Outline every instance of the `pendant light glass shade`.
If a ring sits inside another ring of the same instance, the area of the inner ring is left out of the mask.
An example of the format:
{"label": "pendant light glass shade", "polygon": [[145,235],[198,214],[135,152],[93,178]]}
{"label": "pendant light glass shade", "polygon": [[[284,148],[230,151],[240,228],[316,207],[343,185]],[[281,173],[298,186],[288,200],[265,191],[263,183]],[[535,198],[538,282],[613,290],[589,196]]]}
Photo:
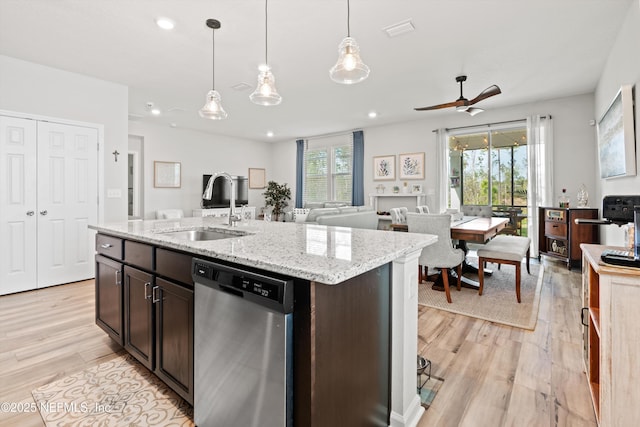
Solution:
{"label": "pendant light glass shade", "polygon": [[221,25],[219,21],[214,19],[207,19],[206,26],[212,29],[212,89],[207,93],[205,105],[199,110],[200,117],[215,120],[219,120],[226,119],[228,115],[222,106],[220,94],[215,89],[215,30],[220,28]]}
{"label": "pendant light glass shade", "polygon": [[215,90],[210,90],[207,94],[206,98],[206,102],[204,106],[199,110],[199,115],[204,118],[215,120],[220,120],[224,119],[228,116],[226,112],[222,107],[220,94]]}
{"label": "pendant light glass shade", "polygon": [[256,89],[249,97],[252,102],[259,105],[268,106],[281,104],[282,98],[277,92],[275,85],[275,79],[269,65],[261,65],[259,68],[260,72],[258,76],[258,80]]}
{"label": "pendant light glass shade", "polygon": [[254,92],[249,97],[252,102],[258,105],[269,106],[280,105],[282,98],[277,92],[275,85],[275,78],[268,64],[268,0],[265,0],[265,64],[259,66],[259,73],[257,81],[257,86]]}
{"label": "pendant light glass shade", "polygon": [[352,84],[360,82],[367,78],[370,71],[369,67],[360,59],[359,47],[354,38],[346,37],[341,43],[339,47],[339,57],[337,63],[330,69],[330,76],[333,81],[344,84]]}

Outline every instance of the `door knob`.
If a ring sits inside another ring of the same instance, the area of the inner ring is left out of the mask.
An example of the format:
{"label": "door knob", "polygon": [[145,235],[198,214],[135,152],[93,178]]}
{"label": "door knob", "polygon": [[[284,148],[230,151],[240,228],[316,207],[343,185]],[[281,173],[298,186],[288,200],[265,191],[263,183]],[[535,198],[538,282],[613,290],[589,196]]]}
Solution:
{"label": "door knob", "polygon": [[45,216],[49,213],[48,212],[47,210],[42,210],[44,211],[40,211],[40,214],[44,216]]}
{"label": "door knob", "polygon": [[28,216],[32,216],[36,213],[32,210],[28,211],[27,211],[26,215]]}

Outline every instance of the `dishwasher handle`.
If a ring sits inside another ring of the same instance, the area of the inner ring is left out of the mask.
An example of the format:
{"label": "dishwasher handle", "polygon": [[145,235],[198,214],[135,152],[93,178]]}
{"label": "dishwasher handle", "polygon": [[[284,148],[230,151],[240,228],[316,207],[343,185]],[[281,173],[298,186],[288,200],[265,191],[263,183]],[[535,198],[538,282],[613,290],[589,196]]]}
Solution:
{"label": "dishwasher handle", "polygon": [[242,291],[230,286],[225,285],[220,283],[217,283],[218,287],[219,287],[220,291],[234,295],[241,298],[244,298],[244,294]]}

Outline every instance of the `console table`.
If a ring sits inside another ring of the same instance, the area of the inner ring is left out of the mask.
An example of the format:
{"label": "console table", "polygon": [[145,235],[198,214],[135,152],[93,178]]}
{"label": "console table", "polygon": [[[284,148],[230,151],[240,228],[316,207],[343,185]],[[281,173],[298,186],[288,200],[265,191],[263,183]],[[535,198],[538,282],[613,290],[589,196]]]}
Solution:
{"label": "console table", "polygon": [[426,205],[426,195],[421,193],[391,193],[387,194],[381,193],[369,194],[370,205],[373,206],[375,211],[378,211],[378,202],[380,198],[406,198],[415,199],[416,206],[422,205]]}

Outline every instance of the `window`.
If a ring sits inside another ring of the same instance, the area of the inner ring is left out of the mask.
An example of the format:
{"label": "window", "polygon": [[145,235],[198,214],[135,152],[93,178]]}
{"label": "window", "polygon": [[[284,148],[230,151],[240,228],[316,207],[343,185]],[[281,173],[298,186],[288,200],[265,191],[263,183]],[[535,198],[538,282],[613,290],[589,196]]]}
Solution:
{"label": "window", "polygon": [[528,165],[527,140],[527,130],[524,121],[500,127],[491,125],[483,131],[464,129],[459,129],[447,135],[449,150],[449,178],[450,182],[449,207],[458,208],[462,205],[478,205],[493,206],[494,215],[513,216],[515,211],[521,217],[526,217],[527,209]]}
{"label": "window", "polygon": [[351,133],[342,135],[308,140],[304,155],[304,194],[303,203],[315,202],[336,201],[351,204],[352,200],[353,142],[353,137]]}

